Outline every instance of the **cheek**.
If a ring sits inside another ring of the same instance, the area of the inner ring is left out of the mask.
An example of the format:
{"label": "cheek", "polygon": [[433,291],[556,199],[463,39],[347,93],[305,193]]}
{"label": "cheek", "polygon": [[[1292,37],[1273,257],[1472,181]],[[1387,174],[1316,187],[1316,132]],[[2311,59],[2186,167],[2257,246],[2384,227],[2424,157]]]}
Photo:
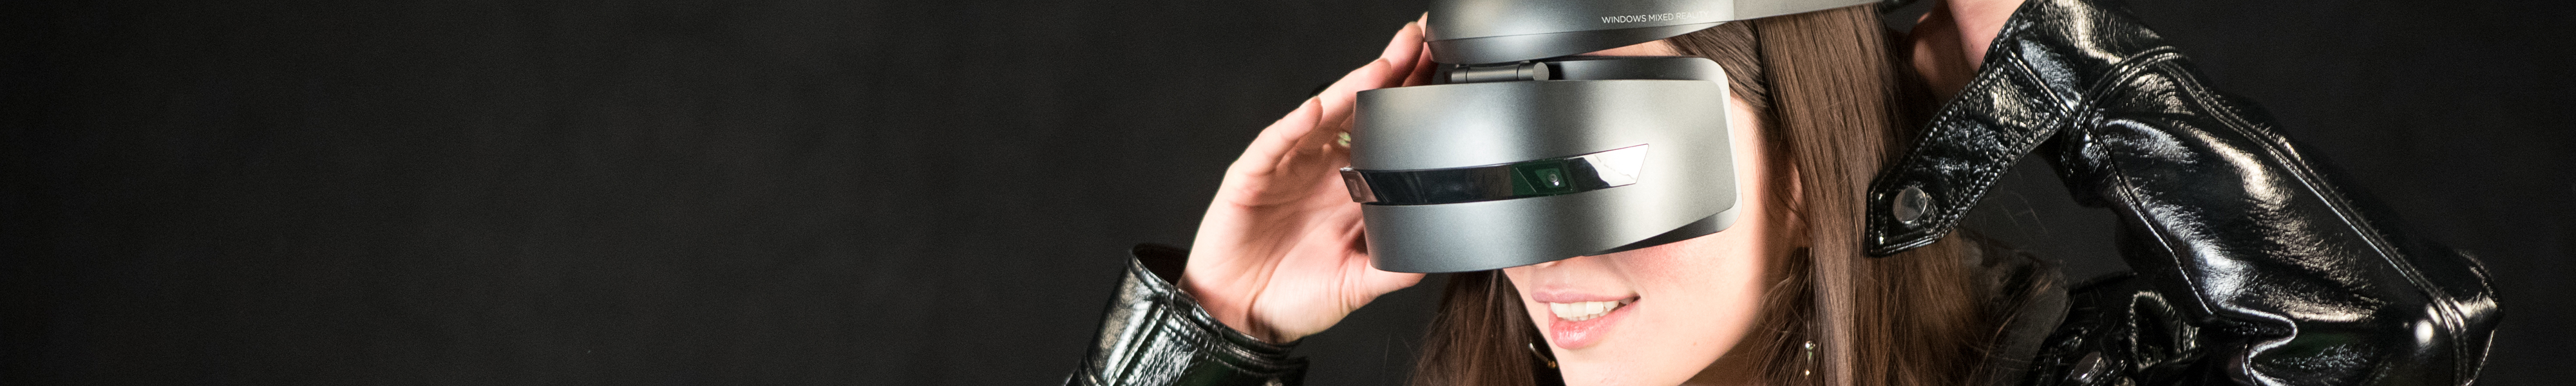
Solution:
{"label": "cheek", "polygon": [[1694,299],[1696,303],[1733,303],[1732,299],[1759,298],[1763,287],[1759,285],[1767,276],[1769,252],[1756,224],[1738,224],[1735,229],[1671,245],[1672,248],[1641,250],[1639,254],[1622,259],[1614,259],[1612,264],[1638,288],[1643,294],[1661,297]]}

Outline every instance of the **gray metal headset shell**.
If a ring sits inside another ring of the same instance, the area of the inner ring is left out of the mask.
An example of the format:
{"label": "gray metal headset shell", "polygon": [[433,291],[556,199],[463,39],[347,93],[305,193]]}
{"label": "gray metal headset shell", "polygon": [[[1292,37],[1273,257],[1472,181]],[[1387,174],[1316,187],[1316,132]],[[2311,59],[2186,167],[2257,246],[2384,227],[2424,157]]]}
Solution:
{"label": "gray metal headset shell", "polygon": [[1379,269],[1403,272],[1455,272],[1497,269],[1659,245],[1721,231],[1734,223],[1739,208],[1731,134],[1727,126],[1728,89],[1723,69],[1708,59],[1691,57],[1562,57],[1677,36],[1729,21],[1873,3],[1868,0],[1740,0],[1592,1],[1436,0],[1427,24],[1434,60],[1444,63],[1431,85],[1361,91],[1351,137],[1352,166],[1343,172],[1353,200],[1361,202],[1372,262]]}

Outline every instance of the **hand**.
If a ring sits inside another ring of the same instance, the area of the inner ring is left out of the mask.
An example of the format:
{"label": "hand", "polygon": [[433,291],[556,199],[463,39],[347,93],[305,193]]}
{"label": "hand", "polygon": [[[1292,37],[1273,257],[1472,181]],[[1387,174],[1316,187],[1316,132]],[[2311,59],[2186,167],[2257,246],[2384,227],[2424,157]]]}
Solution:
{"label": "hand", "polygon": [[1381,271],[1371,267],[1362,229],[1360,205],[1350,199],[1337,170],[1348,165],[1349,151],[1342,139],[1349,128],[1358,91],[1425,83],[1430,68],[1419,20],[1402,27],[1378,59],[1350,73],[1267,128],[1230,167],[1195,236],[1190,258],[1180,284],[1221,322],[1237,330],[1271,342],[1290,342],[1323,330],[1380,295],[1416,284],[1424,275]]}
{"label": "hand", "polygon": [[1989,47],[2011,15],[2026,0],[1940,0],[1920,21],[1907,38],[1912,58],[1911,63],[1930,89],[1942,100],[1956,94],[1974,77]]}

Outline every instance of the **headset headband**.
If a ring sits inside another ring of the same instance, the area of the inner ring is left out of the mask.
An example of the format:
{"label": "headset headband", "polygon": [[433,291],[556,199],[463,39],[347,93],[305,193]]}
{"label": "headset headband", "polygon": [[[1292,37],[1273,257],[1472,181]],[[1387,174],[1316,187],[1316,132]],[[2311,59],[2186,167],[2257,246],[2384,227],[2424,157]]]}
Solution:
{"label": "headset headband", "polygon": [[1727,22],[1815,11],[1873,3],[1878,0],[1440,0],[1432,3],[1427,20],[1427,42],[1436,62],[1452,64],[1491,64],[1574,55],[1637,44],[1682,35]]}

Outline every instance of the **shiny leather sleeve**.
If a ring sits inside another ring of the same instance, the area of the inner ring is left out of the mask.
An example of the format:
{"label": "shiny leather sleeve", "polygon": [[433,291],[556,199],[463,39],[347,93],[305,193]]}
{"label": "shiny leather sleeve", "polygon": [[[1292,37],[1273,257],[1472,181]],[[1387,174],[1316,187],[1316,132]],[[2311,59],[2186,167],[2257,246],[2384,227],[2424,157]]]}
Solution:
{"label": "shiny leather sleeve", "polygon": [[[2077,201],[2116,212],[2123,258],[2138,275],[2116,299],[2095,298],[2092,309],[2122,311],[2121,317],[2070,317],[2065,332],[2083,329],[2082,319],[2127,327],[2065,333],[2067,341],[2086,344],[2126,339],[2133,351],[2094,346],[2085,353],[2042,354],[2040,367],[2063,372],[2032,377],[2041,384],[2453,385],[2470,383],[2480,370],[2499,311],[2486,275],[2472,257],[2410,237],[2373,201],[2339,188],[2275,129],[2267,115],[2249,103],[2211,89],[2182,54],[2125,12],[2080,0],[2028,0],[2007,22],[1969,86],[1935,115],[1916,145],[1879,175],[1870,188],[1867,230],[1872,254],[1886,255],[1938,240],[2021,155],[2036,152],[2050,161]],[[2099,358],[2102,373],[2079,372],[2087,356]]]}
{"label": "shiny leather sleeve", "polygon": [[1265,343],[1221,324],[1172,283],[1186,262],[1186,252],[1175,248],[1141,244],[1136,249],[1104,317],[1100,330],[1081,367],[1064,382],[1067,386],[1218,385],[1300,385],[1307,361],[1286,356],[1290,346]]}

